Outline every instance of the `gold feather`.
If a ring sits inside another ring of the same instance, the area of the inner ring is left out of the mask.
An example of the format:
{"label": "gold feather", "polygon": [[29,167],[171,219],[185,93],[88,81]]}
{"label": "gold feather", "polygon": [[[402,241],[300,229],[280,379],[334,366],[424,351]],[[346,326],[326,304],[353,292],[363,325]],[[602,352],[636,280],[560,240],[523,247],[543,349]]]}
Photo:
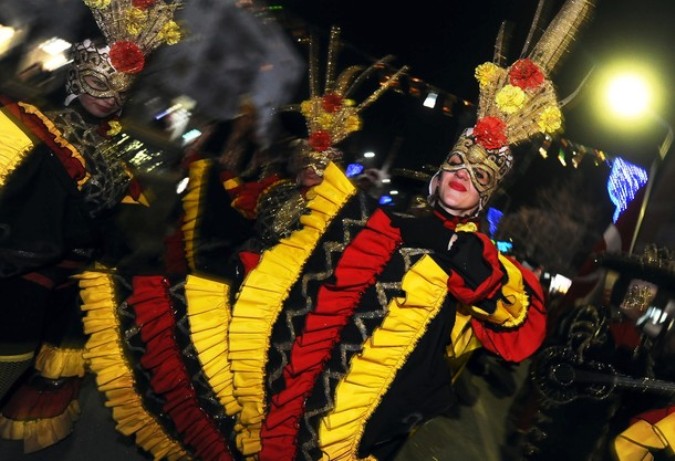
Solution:
{"label": "gold feather", "polygon": [[536,63],[540,65],[546,74],[550,75],[565,53],[568,49],[570,44],[574,39],[580,27],[589,17],[594,5],[594,0],[567,0],[546,30],[529,57]]}

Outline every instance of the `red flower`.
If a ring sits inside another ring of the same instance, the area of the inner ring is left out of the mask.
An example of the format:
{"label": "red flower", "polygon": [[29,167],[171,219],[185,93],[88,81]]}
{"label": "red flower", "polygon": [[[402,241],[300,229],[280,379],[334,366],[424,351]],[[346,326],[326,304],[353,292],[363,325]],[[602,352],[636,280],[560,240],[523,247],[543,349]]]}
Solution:
{"label": "red flower", "polygon": [[330,134],[326,131],[322,130],[317,130],[310,135],[308,142],[309,146],[315,151],[322,152],[328,149],[331,145],[331,138]]}
{"label": "red flower", "polygon": [[343,99],[340,95],[333,93],[328,93],[323,96],[322,101],[322,107],[325,111],[329,113],[333,113],[337,111],[341,108]]}
{"label": "red flower", "polygon": [[141,10],[145,10],[153,6],[156,2],[156,0],[132,0],[132,6]]}
{"label": "red flower", "polygon": [[474,128],[473,133],[477,143],[488,149],[498,149],[508,144],[508,140],[506,136],[506,123],[500,119],[496,117],[487,116],[479,119]]}
{"label": "red flower", "polygon": [[119,72],[134,74],[139,73],[144,67],[145,61],[145,57],[142,51],[135,43],[127,41],[118,41],[112,45],[109,53],[111,62],[114,68]]}
{"label": "red flower", "polygon": [[520,59],[511,66],[509,73],[510,83],[515,86],[525,89],[537,87],[543,83],[545,79],[544,75],[540,68],[534,62],[529,59]]}

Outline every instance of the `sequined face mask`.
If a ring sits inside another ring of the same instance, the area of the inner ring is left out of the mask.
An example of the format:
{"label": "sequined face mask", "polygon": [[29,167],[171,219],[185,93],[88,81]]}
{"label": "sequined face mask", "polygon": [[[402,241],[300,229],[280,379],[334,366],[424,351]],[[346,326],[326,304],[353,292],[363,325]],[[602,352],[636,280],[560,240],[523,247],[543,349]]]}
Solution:
{"label": "sequined face mask", "polygon": [[66,87],[69,96],[67,102],[82,94],[87,94],[97,98],[114,98],[117,105],[121,107],[126,99],[127,92],[133,80],[133,76],[126,73],[117,72],[110,62],[108,46],[97,47],[89,39],[75,45],[73,47],[73,62],[69,72]]}
{"label": "sequined face mask", "polygon": [[512,167],[512,158],[509,148],[504,148],[497,150],[488,150],[477,144],[471,134],[471,130],[467,130],[459,139],[439,169],[452,172],[464,169],[468,172],[471,181],[480,196],[480,209],[483,209],[489,198],[504,177]]}

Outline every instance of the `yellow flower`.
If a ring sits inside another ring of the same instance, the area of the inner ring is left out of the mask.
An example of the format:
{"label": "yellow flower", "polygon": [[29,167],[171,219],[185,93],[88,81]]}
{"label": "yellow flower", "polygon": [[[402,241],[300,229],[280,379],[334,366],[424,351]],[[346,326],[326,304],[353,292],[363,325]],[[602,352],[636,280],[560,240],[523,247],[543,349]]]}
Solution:
{"label": "yellow flower", "polygon": [[318,115],[317,120],[318,124],[324,129],[329,129],[333,123],[334,119],[334,115],[327,113],[323,113]]}
{"label": "yellow flower", "polygon": [[313,109],[314,105],[313,100],[304,100],[301,104],[301,114],[306,118],[307,118],[311,117],[313,113]]}
{"label": "yellow flower", "polygon": [[346,118],[345,122],[345,130],[348,134],[349,133],[360,130],[362,125],[362,121],[360,117],[358,115],[354,114]]}
{"label": "yellow flower", "polygon": [[147,19],[147,12],[137,8],[133,8],[126,12],[127,26],[127,32],[132,35],[136,36],[144,30],[146,25]]}
{"label": "yellow flower", "polygon": [[108,123],[109,127],[110,128],[106,131],[106,135],[110,136],[114,136],[120,133],[122,129],[122,126],[120,122],[116,120],[113,120]]}
{"label": "yellow flower", "polygon": [[182,34],[179,25],[174,21],[168,21],[162,28],[158,36],[163,40],[169,45],[173,45],[179,42],[182,38]]}
{"label": "yellow flower", "polygon": [[506,114],[513,114],[522,108],[526,100],[526,95],[521,88],[511,85],[506,85],[495,95],[495,100],[497,105],[502,112]]}
{"label": "yellow flower", "polygon": [[545,133],[553,133],[560,129],[562,125],[562,114],[560,110],[557,106],[549,106],[543,110],[539,117],[538,121],[538,125],[541,130]]}
{"label": "yellow flower", "polygon": [[499,76],[500,72],[500,68],[492,62],[486,62],[476,67],[475,72],[475,77],[478,81],[480,86],[485,86],[494,81]]}
{"label": "yellow flower", "polygon": [[108,7],[111,2],[111,0],[84,0],[84,2],[89,8],[94,9],[103,9],[107,7]]}

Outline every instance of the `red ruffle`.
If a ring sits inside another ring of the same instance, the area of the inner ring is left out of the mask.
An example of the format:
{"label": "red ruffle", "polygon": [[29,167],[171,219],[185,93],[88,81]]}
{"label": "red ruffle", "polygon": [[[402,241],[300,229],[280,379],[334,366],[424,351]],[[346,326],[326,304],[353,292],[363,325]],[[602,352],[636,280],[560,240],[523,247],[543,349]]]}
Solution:
{"label": "red ruffle", "polygon": [[176,326],[168,293],[168,282],[162,276],[138,276],[133,278],[133,294],[127,300],[136,315],[136,322],[140,329],[141,337],[147,345],[140,364],[151,373],[150,385],[153,391],[163,397],[166,401],[163,409],[171,418],[176,428],[183,436],[186,444],[193,448],[197,458],[207,460],[231,460],[232,458],[227,445],[210,416],[200,407],[189,375],[182,360],[180,349],[176,343],[176,339],[173,332]]}
{"label": "red ruffle", "polygon": [[35,136],[47,145],[61,162],[68,175],[76,182],[84,178],[86,174],[85,167],[78,159],[74,157],[71,150],[62,146],[56,142],[55,137],[43,123],[37,115],[27,113],[16,103],[5,97],[0,96],[0,101],[16,119]]}
{"label": "red ruffle", "polygon": [[541,345],[546,335],[547,321],[543,291],[537,277],[530,271],[525,269],[516,261],[509,258],[518,268],[522,273],[525,285],[530,288],[531,293],[527,316],[523,324],[515,329],[509,330],[500,330],[491,328],[475,318],[471,318],[471,325],[476,336],[486,349],[499,355],[506,360],[512,362],[519,362],[531,356]]}
{"label": "red ruffle", "polygon": [[340,334],[343,327],[351,316],[365,290],[373,284],[401,241],[400,233],[390,225],[390,219],[379,209],[371,216],[363,230],[358,233],[344,252],[334,271],[335,284],[322,286],[319,290],[315,309],[307,315],[303,334],[297,337],[291,351],[289,364],[284,368],[285,389],[272,397],[269,412],[261,428],[262,448],[259,455],[260,460],[280,461],[294,459],[297,451],[296,440],[305,400],[309,395]]}

